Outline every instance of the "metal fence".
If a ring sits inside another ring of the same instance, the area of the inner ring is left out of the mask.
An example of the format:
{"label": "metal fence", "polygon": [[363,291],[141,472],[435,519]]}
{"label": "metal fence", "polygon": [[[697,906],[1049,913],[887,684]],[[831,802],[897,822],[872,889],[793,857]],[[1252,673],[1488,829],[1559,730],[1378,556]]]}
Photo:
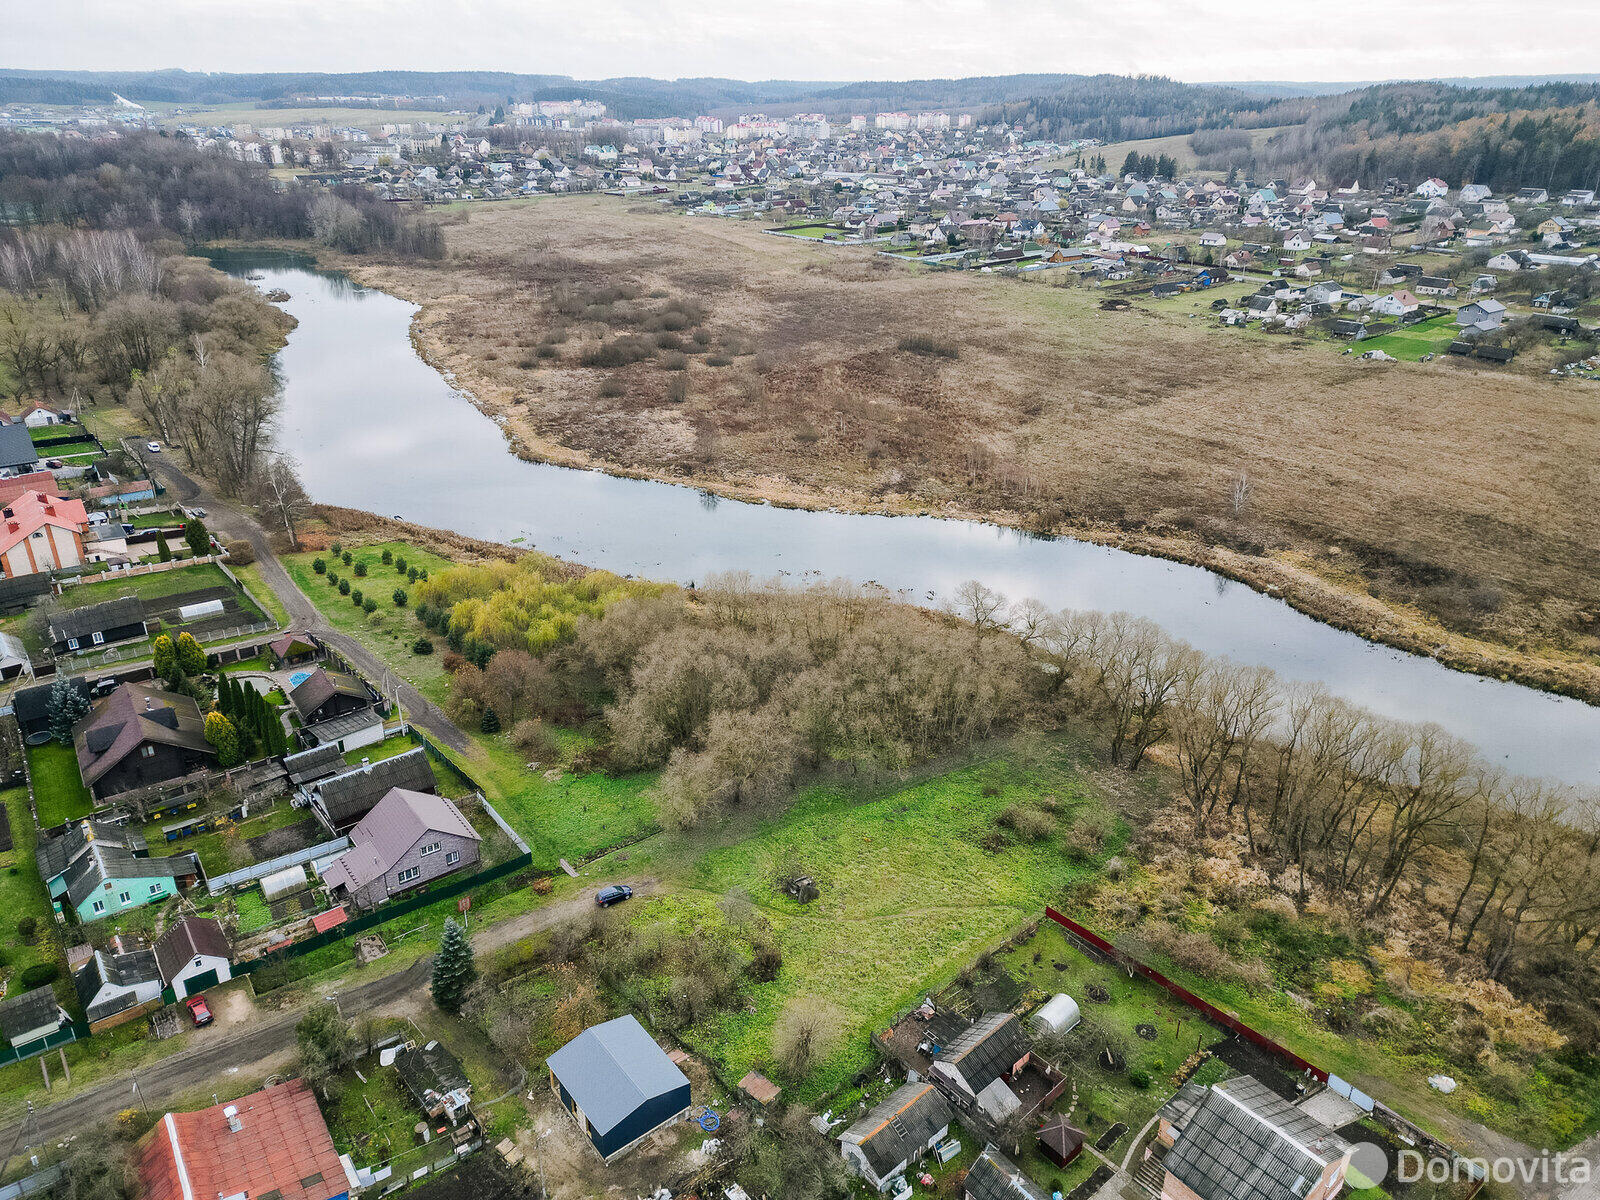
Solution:
{"label": "metal fence", "polygon": [[63,1167],[58,1164],[43,1169],[31,1175],[0,1188],[0,1200],[15,1200],[38,1193],[51,1191],[63,1175]]}
{"label": "metal fence", "polygon": [[308,848],[281,855],[267,861],[233,871],[208,880],[208,889],[213,896],[238,885],[248,883],[289,867],[298,865],[349,848],[351,843],[349,837],[340,837]]}

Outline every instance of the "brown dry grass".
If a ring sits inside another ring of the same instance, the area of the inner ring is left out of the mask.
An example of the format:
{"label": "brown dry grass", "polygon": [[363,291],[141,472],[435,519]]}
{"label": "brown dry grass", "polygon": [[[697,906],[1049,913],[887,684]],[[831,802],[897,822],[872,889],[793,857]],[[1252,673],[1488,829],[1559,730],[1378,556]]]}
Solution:
{"label": "brown dry grass", "polygon": [[[1340,357],[1324,344],[1225,332],[1168,312],[1100,312],[1097,292],[1025,279],[926,274],[856,251],[768,237],[753,223],[693,218],[606,197],[560,197],[525,206],[482,206],[447,231],[452,256],[444,265],[360,266],[359,277],[421,303],[416,340],[432,362],[456,373],[486,408],[507,413],[512,440],[529,455],[698,482],[786,502],[967,513],[1097,536],[1214,565],[1260,586],[1277,587],[1319,617],[1463,664],[1589,695],[1600,695],[1600,633],[1599,425],[1592,388],[1441,363],[1388,368]],[[652,360],[609,371],[579,366],[581,351],[629,329],[578,319],[541,359],[557,289],[630,285],[639,312],[685,298],[705,307],[708,344],[680,374]],[[909,334],[959,346],[956,360],[899,350]],[[1233,512],[1233,481],[1243,473],[1251,483],[1243,513]],[[688,401],[668,399],[669,381],[685,375]]]}

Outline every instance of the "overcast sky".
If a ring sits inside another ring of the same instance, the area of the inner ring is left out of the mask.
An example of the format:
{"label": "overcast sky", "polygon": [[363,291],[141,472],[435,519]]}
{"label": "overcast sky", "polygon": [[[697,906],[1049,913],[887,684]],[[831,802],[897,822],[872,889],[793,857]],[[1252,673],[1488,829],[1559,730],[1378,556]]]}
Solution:
{"label": "overcast sky", "polygon": [[0,66],[69,69],[185,69],[221,71],[489,69],[595,78],[620,75],[822,80],[895,79],[1042,72],[1164,73],[1184,80],[1353,80],[1439,76],[1569,73],[1600,70],[1595,52],[1600,0],[1027,0],[817,0],[780,4],[767,0],[271,0],[0,0]]}

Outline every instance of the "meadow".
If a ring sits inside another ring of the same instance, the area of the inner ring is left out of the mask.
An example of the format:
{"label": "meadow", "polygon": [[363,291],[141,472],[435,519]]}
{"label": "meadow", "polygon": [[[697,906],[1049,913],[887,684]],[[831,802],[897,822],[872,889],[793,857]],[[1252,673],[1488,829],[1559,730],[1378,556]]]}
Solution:
{"label": "meadow", "polygon": [[[1101,294],[1056,271],[1034,280],[906,270],[869,250],[827,249],[765,234],[758,222],[696,220],[618,198],[578,196],[475,209],[446,230],[451,256],[444,264],[357,265],[359,278],[422,304],[413,329],[428,360],[462,378],[482,406],[502,416],[523,455],[701,484],[733,495],[808,505],[982,516],[1045,531],[1087,535],[1211,565],[1263,587],[1278,587],[1315,615],[1411,649],[1445,645],[1453,661],[1582,694],[1598,694],[1600,579],[1582,567],[1600,548],[1600,512],[1569,503],[1600,448],[1587,397],[1547,379],[1437,362],[1410,367],[1402,389],[1376,365],[1302,338],[1237,335],[1175,309],[1101,310]],[[936,357],[899,348],[927,340],[953,351]],[[1249,480],[1247,503],[1233,504],[1235,481]]]}

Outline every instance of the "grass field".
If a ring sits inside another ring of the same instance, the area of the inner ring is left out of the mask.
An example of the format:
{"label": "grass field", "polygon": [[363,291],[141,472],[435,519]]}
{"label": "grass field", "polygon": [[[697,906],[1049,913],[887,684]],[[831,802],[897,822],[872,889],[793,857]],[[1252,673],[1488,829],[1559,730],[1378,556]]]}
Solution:
{"label": "grass field", "polygon": [[[0,794],[9,818],[14,848],[0,856],[0,904],[5,918],[0,921],[0,952],[4,959],[3,969],[8,976],[19,973],[36,964],[56,961],[60,954],[52,908],[44,882],[40,877],[34,854],[37,838],[25,788],[10,788]],[[18,931],[18,920],[30,916],[36,920],[37,932],[31,940],[25,941]]]}
{"label": "grass field", "polygon": [[1355,352],[1362,353],[1373,350],[1380,350],[1401,361],[1415,362],[1427,354],[1444,354],[1455,339],[1459,329],[1452,315],[1444,315],[1376,337],[1363,340],[1355,345]]}
{"label": "grass field", "polygon": [[[1600,694],[1592,658],[1600,639],[1582,615],[1600,609],[1600,576],[1583,568],[1600,552],[1600,510],[1570,502],[1600,448],[1587,397],[1548,379],[1439,361],[1409,371],[1405,393],[1377,384],[1381,368],[1295,337],[1243,339],[1178,311],[1101,311],[1099,290],[1064,286],[1059,272],[1021,280],[904,271],[868,250],[819,254],[802,240],[767,236],[756,222],[694,220],[621,199],[574,195],[508,208],[482,206],[445,231],[454,258],[442,264],[354,265],[359,278],[422,304],[413,330],[431,362],[458,375],[536,454],[576,466],[601,464],[788,502],[996,516],[1027,526],[1166,538],[1171,546],[1224,545],[1254,556],[1242,567],[1291,592],[1317,615],[1362,629],[1375,627],[1373,594],[1389,604],[1382,623],[1414,645],[1440,645],[1449,629],[1533,654]],[[612,367],[582,365],[597,347],[620,338],[617,311],[663,305],[673,296],[703,309],[704,347]],[[572,281],[637,288],[640,298],[560,317],[555,296]],[[897,349],[911,333],[952,345],[958,357],[938,359]],[[1230,485],[1241,473],[1251,480],[1250,506],[1234,512]],[[1416,391],[1448,391],[1451,404],[1415,404]]]}
{"label": "grass field", "polygon": [[269,616],[281,627],[286,627],[290,624],[287,610],[282,602],[262,575],[258,564],[249,564],[241,566],[230,566],[234,574],[266,611]]}
{"label": "grass field", "polygon": [[26,747],[41,828],[49,829],[66,821],[79,819],[93,811],[94,801],[82,781],[75,752],[72,746],[52,741],[43,745]]}
{"label": "grass field", "polygon": [[[772,1027],[785,1003],[795,997],[825,997],[847,1014],[850,1035],[840,1052],[805,1080],[785,1080],[795,1098],[815,1097],[839,1086],[871,1061],[868,1032],[949,979],[1000,938],[1039,915],[1040,907],[1093,869],[1063,855],[1056,837],[1077,822],[1110,820],[1100,785],[1069,745],[1026,754],[1012,752],[907,786],[872,791],[834,787],[809,788],[783,816],[767,821],[734,820],[724,829],[692,836],[663,835],[601,861],[619,872],[663,875],[669,894],[640,903],[629,916],[636,922],[664,921],[683,929],[718,919],[717,902],[729,893],[744,893],[776,930],[785,960],[776,982],[752,988],[751,1004],[689,1033],[688,1042],[716,1059],[734,1079],[755,1065],[782,1076],[770,1063]],[[1059,832],[1032,843],[997,832],[996,817],[1012,804],[1035,805],[1044,794],[1057,797]],[[804,906],[776,889],[780,875],[810,873],[821,888],[820,899]]]}
{"label": "grass field", "polygon": [[471,114],[435,110],[387,109],[359,107],[317,106],[274,108],[246,102],[173,112],[172,106],[153,106],[165,109],[161,120],[168,125],[188,124],[207,125],[246,122],[262,127],[317,123],[373,129],[386,124],[419,123],[439,123],[450,124],[470,119]]}
{"label": "grass field", "polygon": [[210,563],[142,575],[109,579],[101,582],[89,583],[66,589],[60,599],[63,608],[78,608],[132,594],[148,601],[213,587],[234,587],[219,567]]}

